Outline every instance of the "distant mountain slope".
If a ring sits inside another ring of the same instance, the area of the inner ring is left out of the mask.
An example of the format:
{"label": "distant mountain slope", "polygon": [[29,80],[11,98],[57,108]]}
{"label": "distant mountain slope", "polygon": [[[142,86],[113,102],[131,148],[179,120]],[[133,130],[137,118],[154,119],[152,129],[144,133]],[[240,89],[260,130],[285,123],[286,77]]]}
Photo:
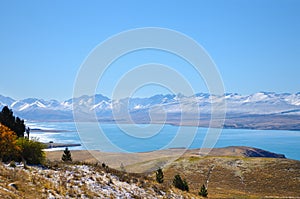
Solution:
{"label": "distant mountain slope", "polygon": [[54,100],[46,100],[33,98],[29,98],[21,100],[15,100],[9,97],[0,96],[0,108],[7,104],[19,116],[28,120],[41,121],[73,121],[73,108],[82,115],[81,120],[90,120],[88,113],[95,112],[98,119],[104,121],[110,121],[117,120],[125,122],[131,122],[125,116],[128,110],[132,120],[139,123],[158,122],[164,121],[163,115],[167,115],[167,123],[194,125],[199,123],[193,120],[180,121],[181,113],[191,114],[195,114],[198,108],[200,111],[200,126],[208,126],[211,112],[211,105],[225,98],[227,106],[225,127],[236,128],[288,129],[296,130],[300,130],[300,93],[291,94],[287,93],[278,94],[271,92],[259,92],[249,95],[243,95],[232,93],[228,93],[223,96],[216,96],[205,93],[201,93],[191,96],[185,96],[181,94],[175,95],[156,95],[146,98],[128,98],[117,100],[112,100],[100,94],[89,96],[86,95],[61,102]]}

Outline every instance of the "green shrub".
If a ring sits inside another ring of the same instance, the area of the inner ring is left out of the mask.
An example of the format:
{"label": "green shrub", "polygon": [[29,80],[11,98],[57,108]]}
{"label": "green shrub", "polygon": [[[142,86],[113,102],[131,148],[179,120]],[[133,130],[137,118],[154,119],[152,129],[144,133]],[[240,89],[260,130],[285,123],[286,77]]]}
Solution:
{"label": "green shrub", "polygon": [[20,149],[19,159],[23,160],[24,161],[25,159],[25,163],[30,164],[43,164],[45,160],[45,154],[43,150],[45,147],[45,145],[35,139],[30,140],[25,138],[19,138],[17,141],[17,145]]}

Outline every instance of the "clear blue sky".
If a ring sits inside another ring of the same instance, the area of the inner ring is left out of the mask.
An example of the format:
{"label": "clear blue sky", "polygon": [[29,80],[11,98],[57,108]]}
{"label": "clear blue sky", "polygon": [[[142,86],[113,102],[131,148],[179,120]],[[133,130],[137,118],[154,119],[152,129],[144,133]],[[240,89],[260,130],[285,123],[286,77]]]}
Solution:
{"label": "clear blue sky", "polygon": [[[1,69],[0,86],[0,94],[17,99],[32,97],[63,100],[72,97],[73,84],[81,64],[92,49],[101,42],[113,35],[129,29],[153,26],[173,29],[191,37],[204,47],[216,63],[224,81],[226,92],[234,92],[244,94],[248,94],[260,91],[287,92],[300,92],[300,0],[261,0],[187,1],[64,1],[57,0],[41,1],[14,1],[2,0],[0,4],[0,65]],[[109,96],[112,88],[107,77],[107,86],[99,88],[98,91]],[[145,90],[140,94],[149,95],[153,94],[153,89]],[[196,89],[197,92],[206,91],[203,85]],[[187,72],[187,76],[193,81],[193,75]],[[142,63],[152,60],[144,59],[137,62]],[[164,62],[168,62],[168,56],[164,56]],[[121,71],[116,67],[112,73]],[[154,55],[156,60],[162,55]],[[125,60],[120,65],[129,63]],[[171,65],[176,62],[170,61]]]}

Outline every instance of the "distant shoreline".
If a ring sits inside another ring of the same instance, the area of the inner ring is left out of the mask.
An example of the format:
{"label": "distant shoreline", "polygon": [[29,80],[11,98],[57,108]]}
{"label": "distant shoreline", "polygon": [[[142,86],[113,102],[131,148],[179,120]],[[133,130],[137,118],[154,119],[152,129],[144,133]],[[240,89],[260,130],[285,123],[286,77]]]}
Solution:
{"label": "distant shoreline", "polygon": [[81,146],[81,144],[71,143],[70,144],[64,143],[57,143],[49,142],[47,143],[43,143],[46,147],[48,149],[55,148],[59,148],[72,147]]}
{"label": "distant shoreline", "polygon": [[37,128],[33,128],[29,130],[32,132],[55,132],[53,133],[60,132],[71,132],[73,131],[65,130],[51,129],[45,129]]}

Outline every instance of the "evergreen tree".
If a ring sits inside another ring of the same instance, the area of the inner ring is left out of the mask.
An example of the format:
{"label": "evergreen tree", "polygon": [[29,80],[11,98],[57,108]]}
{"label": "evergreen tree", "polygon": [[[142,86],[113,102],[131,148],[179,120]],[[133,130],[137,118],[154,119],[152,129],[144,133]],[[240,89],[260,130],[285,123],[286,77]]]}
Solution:
{"label": "evergreen tree", "polygon": [[164,179],[164,175],[162,170],[160,167],[156,172],[156,181],[159,183],[163,183]]}
{"label": "evergreen tree", "polygon": [[173,185],[177,188],[182,190],[183,191],[189,191],[189,188],[187,183],[186,180],[182,180],[182,179],[178,173],[176,176],[175,174],[173,181]]}
{"label": "evergreen tree", "polygon": [[203,184],[201,188],[199,193],[198,194],[203,197],[207,197],[208,196],[208,192],[207,189],[204,184]]}
{"label": "evergreen tree", "polygon": [[10,129],[15,132],[18,137],[24,137],[25,127],[24,120],[22,120],[18,117],[15,117],[13,114],[12,110],[10,109],[6,106],[5,105],[0,113],[0,123],[1,123],[6,126]]}
{"label": "evergreen tree", "polygon": [[71,162],[72,160],[71,153],[68,149],[68,147],[66,147],[62,156],[62,160],[65,162]]}

